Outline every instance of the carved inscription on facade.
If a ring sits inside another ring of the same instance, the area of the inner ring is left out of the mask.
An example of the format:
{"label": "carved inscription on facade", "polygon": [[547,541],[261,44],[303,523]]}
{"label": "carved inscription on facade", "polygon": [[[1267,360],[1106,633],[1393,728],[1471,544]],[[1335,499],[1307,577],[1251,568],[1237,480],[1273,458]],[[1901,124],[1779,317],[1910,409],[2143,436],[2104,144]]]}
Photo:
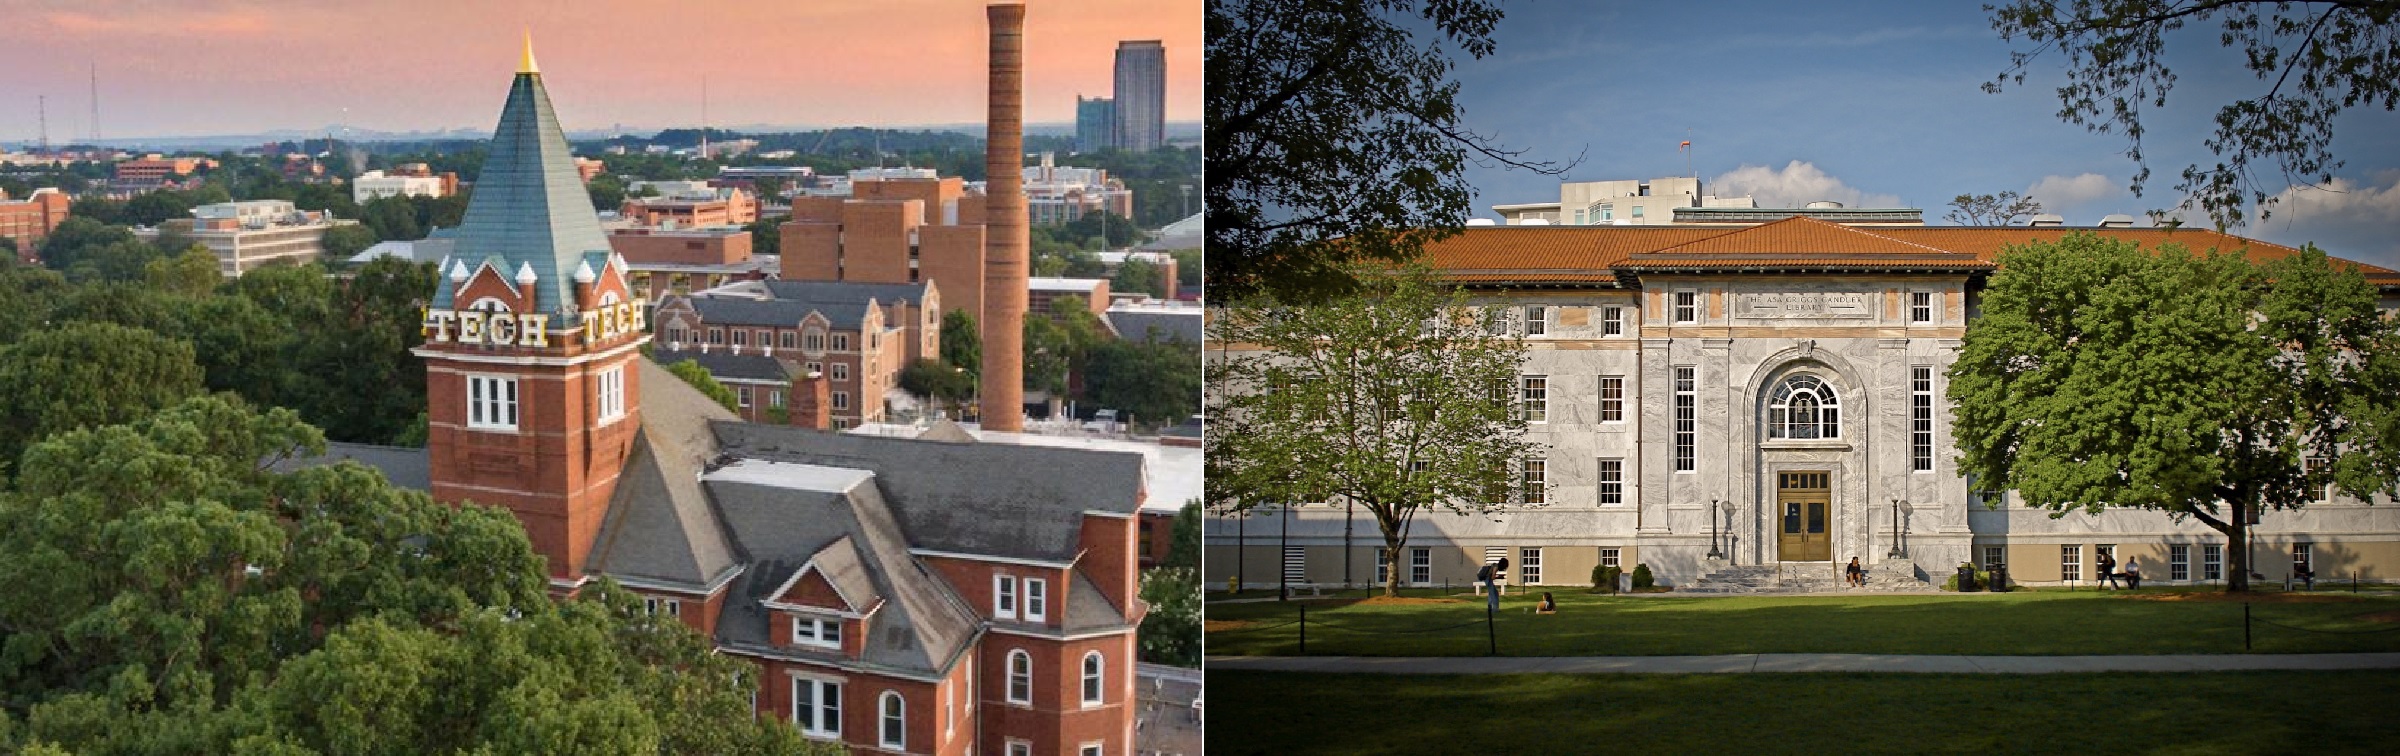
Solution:
{"label": "carved inscription on facade", "polygon": [[1737,297],[1736,317],[1764,319],[1785,318],[1866,318],[1872,315],[1867,294],[1858,292],[1769,292],[1765,293],[1742,293]]}

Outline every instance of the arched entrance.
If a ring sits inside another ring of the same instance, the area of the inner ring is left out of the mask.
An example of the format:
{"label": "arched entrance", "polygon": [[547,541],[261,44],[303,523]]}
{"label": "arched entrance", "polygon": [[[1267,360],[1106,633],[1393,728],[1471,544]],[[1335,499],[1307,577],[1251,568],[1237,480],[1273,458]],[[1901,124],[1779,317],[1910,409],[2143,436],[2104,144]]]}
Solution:
{"label": "arched entrance", "polygon": [[1776,497],[1779,529],[1778,552],[1780,561],[1832,561],[1832,552],[1830,472],[1824,471],[1787,471],[1777,473]]}

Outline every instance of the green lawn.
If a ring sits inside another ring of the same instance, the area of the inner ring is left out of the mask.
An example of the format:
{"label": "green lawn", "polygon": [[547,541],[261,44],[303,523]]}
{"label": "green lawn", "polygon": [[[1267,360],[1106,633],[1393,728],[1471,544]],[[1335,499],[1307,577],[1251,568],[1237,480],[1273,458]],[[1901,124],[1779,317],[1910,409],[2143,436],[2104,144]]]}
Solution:
{"label": "green lawn", "polygon": [[[2229,602],[2147,600],[2121,593],[2031,591],[2002,594],[1878,595],[1739,597],[1624,597],[1555,592],[1562,609],[1557,615],[1531,615],[1532,596],[1507,595],[1497,620],[1500,654],[1523,656],[1690,655],[1745,653],[1873,653],[2029,655],[2243,653],[2243,605]],[[1483,604],[1476,599],[1452,604],[1355,605],[1339,602],[1209,604],[1209,655],[1290,655],[1299,653],[1299,626],[1292,624],[1302,606],[1308,607],[1307,655],[1446,656],[1484,655],[1487,647]],[[2400,623],[2373,621],[2363,615],[2400,611],[2400,598],[2387,594],[2316,603],[2254,604],[2253,653],[2400,651]],[[2313,632],[2276,627],[2268,622],[2321,631]]]}
{"label": "green lawn", "polygon": [[2400,707],[2400,688],[2389,671],[2040,675],[1879,675],[1861,674],[1392,676],[1213,671],[1208,676],[1210,754],[1599,753],[1972,753],[2067,752],[2121,756],[2128,754],[2389,753],[2395,737],[2385,714]]}

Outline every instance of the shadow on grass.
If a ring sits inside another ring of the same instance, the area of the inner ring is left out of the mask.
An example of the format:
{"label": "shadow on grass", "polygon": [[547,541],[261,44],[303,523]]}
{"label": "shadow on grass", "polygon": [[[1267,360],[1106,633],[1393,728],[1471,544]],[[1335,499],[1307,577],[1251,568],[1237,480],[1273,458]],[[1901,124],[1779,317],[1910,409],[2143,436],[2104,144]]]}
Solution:
{"label": "shadow on grass", "polygon": [[[1889,674],[1393,676],[1224,671],[1209,673],[1210,754],[1561,753],[1565,752],[1990,753],[1998,752],[2189,753],[2374,752],[2391,743],[2388,718],[2366,714],[2400,707],[2400,689],[2387,671],[2049,675],[1905,675]],[[2296,691],[2323,705],[2275,707],[2276,716],[2226,716],[2234,712],[2259,712]]]}
{"label": "shadow on grass", "polygon": [[[2230,602],[2158,601],[2116,594],[2046,592],[1992,595],[1652,598],[1561,595],[1558,615],[1531,615],[1532,598],[1507,596],[1495,621],[1502,656],[1690,655],[1749,653],[1832,653],[2062,655],[2244,653],[2243,604]],[[1307,653],[1313,655],[1398,656],[1473,656],[1487,653],[1482,603],[1461,604],[1308,606]],[[2376,597],[2319,602],[2252,605],[2251,653],[2400,652],[2400,626],[2370,616],[2400,610],[2400,598]],[[1209,655],[1289,655],[1299,653],[1298,605],[1266,603],[1208,607],[1209,620],[1231,629],[1207,634]]]}

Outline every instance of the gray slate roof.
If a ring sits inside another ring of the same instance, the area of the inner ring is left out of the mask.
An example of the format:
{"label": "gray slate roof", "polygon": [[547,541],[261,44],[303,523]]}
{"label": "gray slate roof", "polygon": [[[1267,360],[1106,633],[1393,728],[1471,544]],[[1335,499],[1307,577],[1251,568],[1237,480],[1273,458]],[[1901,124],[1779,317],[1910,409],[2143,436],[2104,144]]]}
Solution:
{"label": "gray slate roof", "polygon": [[329,442],[325,455],[281,460],[270,468],[279,473],[289,473],[303,468],[335,464],[344,461],[354,461],[379,470],[396,487],[422,491],[430,491],[430,462],[426,449],[349,443]]}
{"label": "gray slate roof", "polygon": [[852,538],[845,535],[809,557],[803,566],[814,565],[814,574],[822,576],[855,611],[863,612],[871,610],[882,598],[881,593],[875,589],[869,569]]}
{"label": "gray slate roof", "polygon": [[886,304],[903,300],[913,303],[923,303],[927,283],[876,283],[772,280],[764,283],[776,299],[824,303],[863,303],[871,299]]}
{"label": "gray slate roof", "polygon": [[719,422],[711,424],[723,449],[738,457],[870,470],[877,474],[880,486],[916,546],[932,550],[1066,562],[1077,555],[1082,512],[1099,511],[1132,515],[1137,511],[1144,483],[1143,456],[1133,453],[1004,444],[960,443],[821,432],[796,427]]}
{"label": "gray slate roof", "polygon": [[835,329],[858,329],[863,321],[867,308],[866,302],[816,302],[780,299],[767,300],[703,297],[691,297],[688,301],[704,322],[713,325],[794,327],[812,311],[822,313]]}
{"label": "gray slate roof", "polygon": [[[489,260],[505,280],[514,281],[520,265],[530,265],[537,277],[539,310],[565,323],[574,300],[572,276],[578,265],[588,263],[597,274],[612,250],[601,228],[539,73],[519,73],[514,78],[486,159],[461,224],[455,231],[453,255],[471,270]],[[450,286],[437,286],[433,308],[452,308]]]}
{"label": "gray slate roof", "polygon": [[[769,610],[760,604],[813,557],[824,556],[834,544],[846,540],[855,547],[857,562],[873,594],[887,599],[874,618],[860,661],[869,666],[923,673],[946,671],[980,631],[980,620],[948,588],[943,581],[908,554],[910,544],[873,478],[864,478],[838,491],[814,490],[806,483],[783,485],[764,480],[768,475],[813,466],[745,459],[711,474],[706,482],[740,559],[755,565],[735,581],[719,619],[718,638],[724,645],[760,648],[771,646]],[[806,650],[780,649],[776,653],[810,656]],[[827,661],[837,660],[839,654],[825,653]]]}
{"label": "gray slate roof", "polygon": [[1149,312],[1137,310],[1111,311],[1105,313],[1110,324],[1123,339],[1164,342],[1178,340],[1196,346],[1202,344],[1203,319],[1197,310],[1187,313]]}
{"label": "gray slate roof", "polygon": [[735,419],[734,415],[652,361],[638,360],[641,428],[613,495],[606,520],[596,538],[584,572],[680,584],[697,590],[722,578],[737,565],[698,478],[705,466],[721,456],[707,424]]}
{"label": "gray slate roof", "polygon": [[678,350],[658,349],[653,351],[653,357],[660,365],[668,365],[687,360],[694,361],[714,377],[723,380],[769,381],[788,382],[792,376],[779,360],[765,355],[758,348],[747,349],[740,355],[723,348],[714,348],[704,353],[700,349],[687,349]]}

